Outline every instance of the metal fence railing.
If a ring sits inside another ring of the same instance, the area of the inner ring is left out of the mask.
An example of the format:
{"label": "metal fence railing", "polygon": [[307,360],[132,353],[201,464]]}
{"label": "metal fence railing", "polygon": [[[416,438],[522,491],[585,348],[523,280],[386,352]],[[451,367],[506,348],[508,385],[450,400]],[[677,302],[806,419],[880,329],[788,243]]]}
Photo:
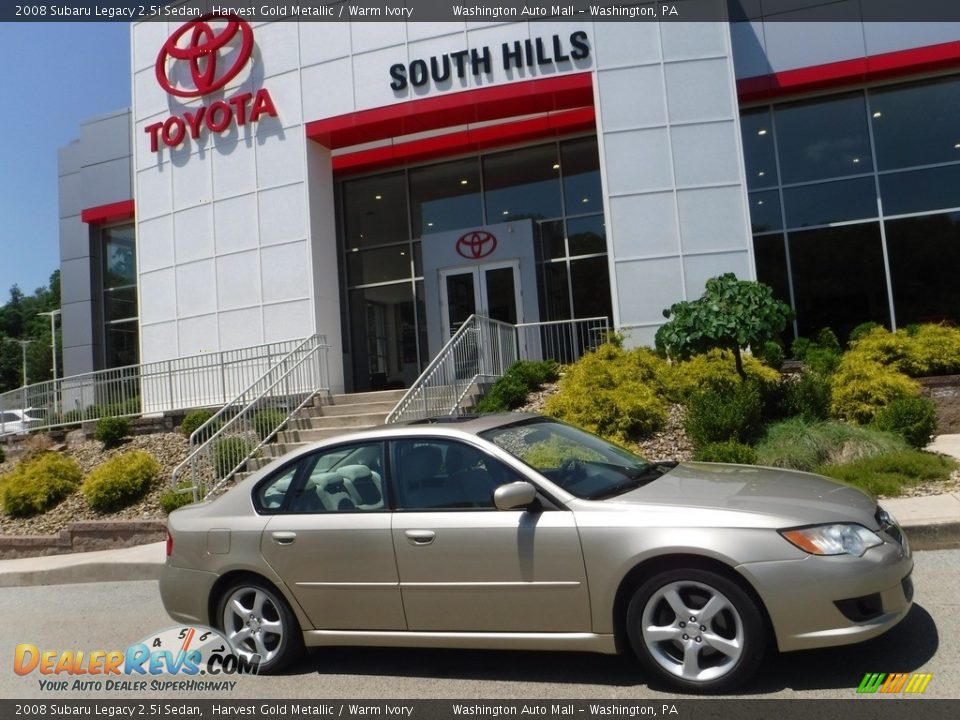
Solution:
{"label": "metal fence railing", "polygon": [[507,368],[517,360],[516,333],[513,325],[472,314],[457,331],[406,393],[386,419],[387,424],[436,416],[457,414],[464,399],[476,383],[495,380],[503,375]]}
{"label": "metal fence railing", "polygon": [[311,402],[318,393],[330,394],[328,346],[324,335],[315,335],[302,341],[288,353],[275,359],[275,364],[229,401],[209,420],[192,433],[190,440],[192,450],[186,459],[174,470],[171,481],[173,488],[184,493],[192,492],[195,501],[225,486],[265,444],[274,439],[296,413]]}
{"label": "metal fence railing", "polygon": [[[235,350],[204,354],[164,361],[88,373],[30,385],[0,395],[0,435],[23,430],[44,430],[108,416],[131,416],[200,407],[222,406],[230,402],[303,341],[295,340]],[[26,429],[10,420],[23,410],[33,419]]]}
{"label": "metal fence railing", "polygon": [[520,358],[526,360],[554,360],[561,364],[569,364],[577,361],[584,353],[595,349],[607,340],[609,333],[609,320],[605,317],[516,324],[517,338]]}

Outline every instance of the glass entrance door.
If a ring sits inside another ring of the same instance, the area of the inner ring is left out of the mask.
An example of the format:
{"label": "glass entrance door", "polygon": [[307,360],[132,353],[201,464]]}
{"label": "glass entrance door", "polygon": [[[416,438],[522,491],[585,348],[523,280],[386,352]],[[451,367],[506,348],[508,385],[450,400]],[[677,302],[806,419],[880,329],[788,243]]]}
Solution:
{"label": "glass entrance door", "polygon": [[440,271],[441,312],[444,341],[450,338],[472,313],[512,324],[522,322],[522,308],[519,281],[519,266],[517,262],[504,263],[493,263],[464,268],[453,268]]}

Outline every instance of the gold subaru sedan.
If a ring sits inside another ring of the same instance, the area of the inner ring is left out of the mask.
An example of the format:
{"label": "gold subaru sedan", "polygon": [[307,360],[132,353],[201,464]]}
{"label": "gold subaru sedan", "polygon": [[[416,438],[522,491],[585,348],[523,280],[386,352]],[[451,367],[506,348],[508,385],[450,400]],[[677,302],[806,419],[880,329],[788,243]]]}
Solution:
{"label": "gold subaru sedan", "polygon": [[509,413],[388,426],[326,440],[276,461],[215,500],[179,509],[170,515],[167,558],[160,585],[164,607],[176,621],[214,626],[223,632],[240,655],[260,661],[261,672],[277,671],[296,659],[305,647],[345,645],[634,652],[650,675],[684,691],[727,691],[751,677],[768,650],[788,651],[860,642],[889,630],[908,613],[912,598],[910,547],[895,520],[864,493],[816,475],[772,468],[704,463],[650,462],[572,426],[534,415]]}

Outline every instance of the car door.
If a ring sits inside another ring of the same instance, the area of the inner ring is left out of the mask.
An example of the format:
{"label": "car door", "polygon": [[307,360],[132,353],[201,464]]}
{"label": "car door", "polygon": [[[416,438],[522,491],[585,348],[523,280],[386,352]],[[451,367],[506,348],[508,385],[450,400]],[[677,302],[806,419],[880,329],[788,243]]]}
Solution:
{"label": "car door", "polygon": [[498,511],[493,504],[493,490],[499,485],[520,479],[519,474],[480,448],[454,440],[427,438],[391,442],[391,473],[397,510],[393,519],[393,535],[407,625],[411,631],[534,632],[587,632],[591,631],[587,582],[579,537],[573,513],[559,509]]}
{"label": "car door", "polygon": [[[261,538],[261,551],[266,561],[280,575],[317,629],[370,630],[404,630],[405,625],[390,523],[391,515],[382,479],[382,461],[383,447],[381,443],[353,443],[326,449],[304,457],[280,507],[265,510],[272,513]],[[258,491],[262,505],[269,505],[268,485]]]}

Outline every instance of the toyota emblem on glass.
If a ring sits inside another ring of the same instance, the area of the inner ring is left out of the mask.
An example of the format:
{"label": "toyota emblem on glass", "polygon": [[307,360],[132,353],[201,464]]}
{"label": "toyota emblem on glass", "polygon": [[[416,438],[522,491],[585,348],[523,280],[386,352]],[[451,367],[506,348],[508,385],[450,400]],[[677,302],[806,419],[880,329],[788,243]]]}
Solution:
{"label": "toyota emblem on glass", "polygon": [[496,250],[497,244],[497,239],[492,233],[485,231],[473,231],[465,234],[456,241],[456,250],[458,254],[467,259],[480,259],[489,256]]}

